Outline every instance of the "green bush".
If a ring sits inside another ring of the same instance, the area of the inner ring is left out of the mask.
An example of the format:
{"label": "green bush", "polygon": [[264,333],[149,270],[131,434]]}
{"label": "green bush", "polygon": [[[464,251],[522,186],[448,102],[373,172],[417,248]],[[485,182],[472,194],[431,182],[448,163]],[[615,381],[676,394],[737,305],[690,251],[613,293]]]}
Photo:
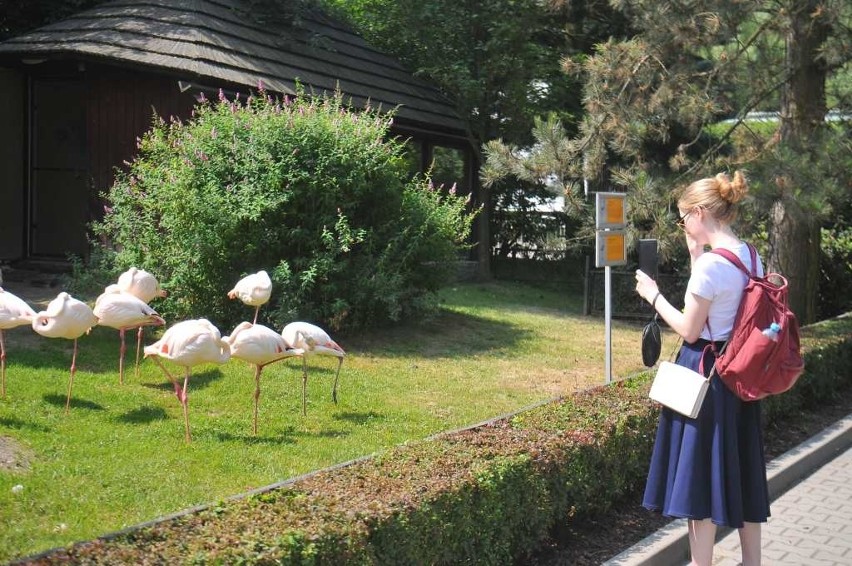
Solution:
{"label": "green bush", "polygon": [[852,309],[852,261],[852,228],[823,228],[820,261],[820,291],[818,299],[818,306],[820,319],[832,317]]}
{"label": "green bush", "polygon": [[403,141],[388,139],[391,116],[374,111],[350,112],[339,97],[274,99],[261,93],[245,101],[225,99],[200,104],[189,122],[159,120],[138,143],[138,155],[108,192],[105,218],[95,226],[95,233],[108,244],[116,272],[134,265],[156,274],[171,296],[157,306],[166,316],[177,319],[202,316],[229,326],[249,316],[246,306],[227,300],[226,293],[240,277],[265,268],[273,280],[273,298],[261,314],[277,326],[301,317],[337,329],[405,318],[428,310],[434,302],[432,293],[445,281],[470,228],[472,215],[465,210],[466,202],[449,191],[436,190],[427,179],[410,177],[405,162]]}

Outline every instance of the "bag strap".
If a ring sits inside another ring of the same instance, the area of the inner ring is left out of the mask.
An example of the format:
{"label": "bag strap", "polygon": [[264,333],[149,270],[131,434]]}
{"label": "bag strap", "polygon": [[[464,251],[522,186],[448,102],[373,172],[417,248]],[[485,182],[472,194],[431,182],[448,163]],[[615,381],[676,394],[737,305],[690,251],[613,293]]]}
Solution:
{"label": "bag strap", "polygon": [[758,277],[756,269],[757,265],[757,258],[756,249],[751,244],[746,243],[750,253],[751,265],[751,270],[747,269],[738,256],[731,251],[725,248],[714,248],[709,251],[721,256],[737,267],[750,278]]}
{"label": "bag strap", "polygon": [[720,352],[716,352],[716,350],[713,342],[711,342],[703,349],[701,359],[699,366],[699,371],[703,376],[704,362],[704,357],[708,349],[708,348],[713,352],[715,357],[713,365],[708,375],[707,376],[707,380],[710,381],[714,374],[718,375],[716,368],[716,363],[719,357],[724,351],[727,346],[727,341]]}

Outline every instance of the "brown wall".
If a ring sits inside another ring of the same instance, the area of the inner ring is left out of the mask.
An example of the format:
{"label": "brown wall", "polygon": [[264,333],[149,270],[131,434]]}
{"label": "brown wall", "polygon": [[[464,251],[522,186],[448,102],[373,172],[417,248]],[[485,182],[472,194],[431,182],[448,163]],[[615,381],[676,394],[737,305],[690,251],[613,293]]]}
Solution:
{"label": "brown wall", "polygon": [[122,167],[125,160],[130,161],[136,153],[137,138],[150,128],[154,113],[166,119],[172,116],[189,117],[195,100],[191,94],[180,92],[176,79],[134,72],[104,68],[87,72],[89,84],[89,101],[87,111],[87,121],[90,169],[93,185],[98,193],[107,190],[112,184],[115,167]]}
{"label": "brown wall", "polygon": [[[24,233],[29,233],[24,206],[29,191],[26,155],[28,150],[26,87],[28,75],[37,81],[60,80],[78,82],[84,88],[86,150],[80,167],[88,193],[88,221],[100,218],[104,212],[100,194],[108,191],[114,179],[115,169],[124,167],[124,162],[132,160],[137,151],[137,141],[150,127],[155,113],[167,120],[172,116],[188,119],[196,102],[197,89],[180,93],[177,76],[157,75],[138,70],[64,60],[48,62],[16,70],[0,70],[0,122],[6,143],[0,142],[0,259],[24,259],[27,255]],[[56,237],[40,248],[58,257],[64,256],[60,251],[69,238]],[[470,185],[467,180],[470,171],[466,169],[459,188],[466,193]],[[81,236],[85,230],[84,213],[78,223]]]}
{"label": "brown wall", "polygon": [[24,103],[25,81],[23,75],[13,69],[0,69],[0,128],[3,138],[0,142],[0,259],[12,259],[22,256],[24,249],[23,233],[24,209],[24,159],[25,137],[24,124],[25,108]]}

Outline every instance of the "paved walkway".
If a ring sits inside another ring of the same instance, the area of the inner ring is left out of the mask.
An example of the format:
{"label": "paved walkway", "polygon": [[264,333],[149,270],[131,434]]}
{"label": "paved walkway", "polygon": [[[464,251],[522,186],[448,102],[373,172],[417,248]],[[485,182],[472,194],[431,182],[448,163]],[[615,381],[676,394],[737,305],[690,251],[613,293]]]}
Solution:
{"label": "paved walkway", "polygon": [[[771,506],[772,515],[762,533],[762,554],[764,563],[774,565],[805,566],[852,564],[852,448],[847,450],[773,502]],[[732,532],[716,545],[713,565],[724,566],[737,566],[740,562],[740,546],[737,532]]]}
{"label": "paved walkway", "polygon": [[[852,565],[852,414],[772,462],[767,466],[772,514],[762,533],[763,564],[789,566]],[[689,564],[689,555],[685,520],[676,520],[631,548],[605,563],[610,566],[667,566]],[[740,564],[740,546],[737,532],[720,528],[718,535],[721,539],[715,547],[713,566],[735,566]]]}

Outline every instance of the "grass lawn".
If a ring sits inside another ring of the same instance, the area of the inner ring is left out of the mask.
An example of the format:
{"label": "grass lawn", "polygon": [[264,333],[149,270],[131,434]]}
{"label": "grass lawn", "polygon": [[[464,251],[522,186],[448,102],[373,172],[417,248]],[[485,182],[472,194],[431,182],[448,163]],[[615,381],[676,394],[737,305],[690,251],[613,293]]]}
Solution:
{"label": "grass lawn", "polygon": [[[330,401],[336,359],[315,357],[309,365],[307,417],[301,415],[301,363],[297,358],[267,367],[263,373],[258,436],[251,435],[253,369],[243,362],[195,368],[189,387],[189,416],[194,441],[185,445],[181,410],[169,381],[151,361],[144,361],[138,378],[133,375],[134,346],[128,345],[128,368],[124,385],[118,385],[118,332],[100,327],[80,340],[70,415],[63,414],[72,348],[71,341],[42,338],[25,327],[7,332],[7,398],[0,400],[0,447],[18,454],[14,461],[0,459],[0,561],[100,535],[197,505],[211,502],[431,434],[476,423],[573,390],[604,383],[604,321],[581,316],[582,293],[506,282],[458,284],[442,291],[442,311],[432,320],[335,338],[347,352],[340,378],[338,406]],[[615,321],[613,328],[613,375],[624,377],[642,369],[639,325]],[[673,334],[666,331],[662,357],[667,358],[676,346]]]}

